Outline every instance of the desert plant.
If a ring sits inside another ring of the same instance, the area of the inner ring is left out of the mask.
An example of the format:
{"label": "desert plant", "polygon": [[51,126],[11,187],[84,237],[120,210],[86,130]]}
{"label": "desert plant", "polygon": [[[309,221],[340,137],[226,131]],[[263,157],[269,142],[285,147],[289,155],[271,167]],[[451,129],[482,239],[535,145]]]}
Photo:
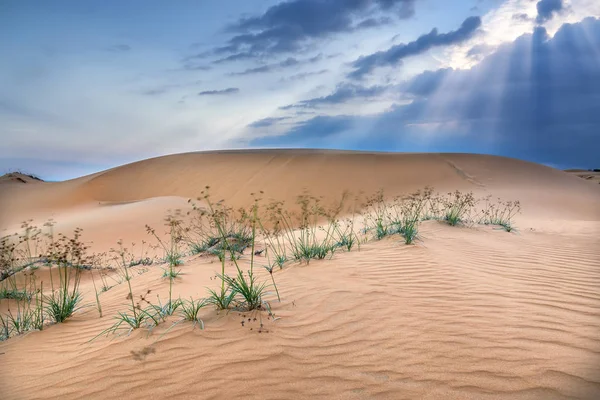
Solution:
{"label": "desert plant", "polygon": [[96,285],[95,280],[93,273],[93,271],[91,271],[92,280],[95,294],[97,307],[99,314],[100,318],[102,318],[102,309],[99,297],[99,293]]}
{"label": "desert plant", "polygon": [[[217,203],[217,208],[212,202],[208,193],[209,187],[206,187],[206,192],[203,192],[205,201],[208,207],[209,215],[213,217],[214,225],[221,236],[220,238],[224,244],[224,249],[230,253],[232,261],[236,267],[237,273],[233,278],[225,273],[225,262],[224,257],[221,262],[222,266],[221,271],[217,276],[221,281],[221,291],[219,293],[209,288],[209,301],[214,304],[220,309],[225,309],[231,307],[235,302],[237,306],[246,310],[252,310],[260,307],[266,284],[262,283],[258,283],[254,274],[254,266],[255,248],[258,220],[258,209],[260,199],[253,194],[254,198],[254,202],[250,209],[250,213],[245,213],[246,219],[250,224],[251,243],[250,264],[250,270],[245,275],[239,265],[236,257],[234,257],[235,251],[228,243],[228,238],[220,210],[222,210],[222,202]],[[238,296],[243,300],[236,302]]]}
{"label": "desert plant", "polygon": [[201,309],[210,303],[207,299],[203,299],[195,300],[191,297],[190,300],[181,300],[180,303],[181,309],[180,314],[184,320],[192,322],[194,327],[198,324],[200,325],[201,329],[204,329],[204,322],[200,319],[198,315]]}
{"label": "desert plant", "polygon": [[82,298],[79,289],[82,268],[85,264],[86,259],[85,252],[87,248],[80,239],[82,229],[76,228],[74,232],[74,237],[70,239],[63,235],[59,234],[59,240],[51,243],[52,247],[50,268],[52,269],[52,264],[56,264],[59,281],[56,289],[52,277],[52,270],[50,270],[51,284],[51,291],[50,295],[46,295],[44,299],[48,316],[56,323],[63,322],[79,309]]}
{"label": "desert plant", "polygon": [[273,266],[266,266],[264,267],[270,275],[272,280],[273,286],[274,287],[279,301],[281,302],[281,300],[277,286],[274,279],[273,272]]}
{"label": "desert plant", "polygon": [[4,287],[0,287],[0,299],[11,299],[19,301],[30,301],[33,295],[25,289],[10,288],[2,286]]}
{"label": "desert plant", "polygon": [[99,337],[104,335],[115,334],[120,331],[127,330],[128,335],[134,330],[144,327],[150,330],[164,321],[168,314],[171,303],[164,305],[161,304],[157,305],[152,304],[145,298],[152,292],[148,289],[145,294],[138,296],[141,298],[136,304],[130,286],[130,290],[127,299],[131,301],[127,312],[119,311],[114,318],[116,322],[90,340],[90,342],[95,340]]}
{"label": "desert plant", "polygon": [[491,196],[489,196],[484,199],[484,207],[481,211],[481,216],[478,223],[489,225],[497,225],[503,228],[505,231],[510,232],[514,230],[513,221],[514,216],[520,212],[520,201],[507,201],[505,202],[498,198],[496,203],[490,202]]}
{"label": "desert plant", "polygon": [[175,271],[174,267],[182,264],[181,256],[182,256],[179,250],[179,243],[183,240],[184,234],[183,222],[179,210],[173,215],[168,215],[165,220],[166,225],[169,229],[170,244],[168,245],[162,240],[150,226],[146,225],[147,232],[153,236],[163,248],[166,254],[166,259],[168,263],[168,270],[165,270],[163,276],[169,279],[169,298],[167,304],[163,308],[171,315],[177,307],[177,301],[173,301],[172,293],[173,283],[174,279],[180,275],[180,271]]}
{"label": "desert plant", "polygon": [[173,315],[177,309],[181,306],[181,300],[177,299],[173,300],[170,296],[168,303],[167,301],[164,305],[160,300],[161,297],[157,296],[157,304],[149,303],[149,308],[154,310],[157,316],[161,318],[163,321],[169,316]]}
{"label": "desert plant", "polygon": [[418,191],[402,199],[400,207],[401,209],[401,227],[399,230],[400,235],[405,239],[405,244],[412,244],[418,237],[419,224],[422,219],[423,210],[430,201],[433,191],[431,187],[427,187],[422,191]]}
{"label": "desert plant", "polygon": [[[207,289],[209,293],[209,297],[206,299],[209,303],[214,305],[218,310],[226,310],[230,308],[233,304],[237,293],[228,286],[223,285],[220,291],[218,292],[212,289]],[[222,279],[223,283],[225,281]]]}
{"label": "desert plant", "polygon": [[238,272],[236,276],[232,277],[228,275],[220,276],[228,285],[232,293],[240,295],[243,300],[237,304],[240,309],[250,311],[260,308],[266,285],[265,283],[258,283],[255,276],[252,271],[247,271],[247,278],[242,271],[238,269]]}
{"label": "desert plant", "polygon": [[462,193],[458,190],[453,193],[449,193],[443,203],[445,207],[444,215],[444,219],[449,225],[454,226],[466,222],[466,218],[467,216],[475,205],[475,200],[472,193]]}
{"label": "desert plant", "polygon": [[128,253],[126,248],[122,246],[124,241],[120,240],[117,243],[119,247],[118,249],[111,249],[111,253],[115,254],[114,260],[116,261],[123,277],[128,286],[128,293],[127,298],[130,302],[129,309],[131,314],[119,312],[116,323],[111,327],[102,332],[105,333],[113,333],[120,329],[122,324],[124,323],[134,329],[139,328],[141,323],[146,319],[145,314],[140,311],[140,306],[135,304],[134,299],[133,290],[131,284],[132,277],[129,273],[129,262],[126,257]]}
{"label": "desert plant", "polygon": [[[190,199],[188,202],[192,204],[192,211],[187,213],[192,215],[190,223],[184,230],[185,234],[184,239],[188,244],[192,254],[206,253],[222,257],[231,250],[238,254],[233,257],[237,258],[243,253],[246,248],[250,247],[252,238],[248,222],[249,217],[246,211],[242,208],[236,211],[229,207],[226,207],[223,202],[212,203],[212,210],[208,210],[197,205]],[[226,243],[223,239],[221,230],[228,242]],[[202,197],[197,200],[204,200]],[[226,249],[226,245],[231,248]]]}
{"label": "desert plant", "polygon": [[[278,219],[274,219],[273,226],[269,229],[266,228],[260,219],[258,219],[260,230],[265,243],[264,248],[265,254],[269,261],[270,266],[277,266],[281,269],[288,260],[287,253],[287,247],[280,228],[280,222]],[[267,210],[271,210],[277,207],[278,203],[275,203],[267,207]]]}
{"label": "desert plant", "polygon": [[163,278],[167,278],[172,280],[178,278],[183,273],[179,270],[175,270],[172,268],[163,268],[163,272],[162,276]]}
{"label": "desert plant", "polygon": [[[333,208],[327,211],[321,204],[321,199],[305,194],[298,196],[296,203],[300,206],[300,210],[297,214],[293,214],[285,210],[281,206],[275,209],[277,214],[274,218],[278,219],[282,227],[282,233],[290,250],[292,257],[297,261],[303,261],[308,264],[313,259],[323,259],[328,256],[332,256],[338,247],[335,238],[334,232],[337,221],[337,214],[340,208]],[[320,223],[325,220],[325,225]]]}

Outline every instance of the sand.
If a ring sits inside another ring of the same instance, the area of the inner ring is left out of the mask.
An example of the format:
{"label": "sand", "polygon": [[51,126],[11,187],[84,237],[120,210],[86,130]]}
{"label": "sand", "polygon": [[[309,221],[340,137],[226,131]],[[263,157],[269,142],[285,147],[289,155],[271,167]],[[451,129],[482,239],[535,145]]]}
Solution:
{"label": "sand", "polygon": [[590,181],[594,183],[600,184],[600,170],[597,169],[592,171],[588,170],[574,169],[568,169],[570,170],[565,170],[565,172],[579,177],[586,180]]}
{"label": "sand", "polygon": [[[264,197],[285,201],[291,207],[296,196],[304,190],[333,202],[343,190],[372,193],[382,187],[388,195],[405,194],[428,185],[442,192],[457,190],[521,201],[522,213],[516,219],[517,232],[508,233],[490,226],[452,227],[433,220],[421,224],[422,241],[407,247],[396,236],[363,245],[359,251],[339,252],[330,260],[314,261],[307,265],[291,264],[275,274],[282,302],[271,291],[268,299],[277,318],[274,322],[267,314],[201,311],[207,329],[192,329],[191,324],[161,325],[150,334],[139,330],[127,336],[89,340],[113,323],[112,317],[126,308],[127,285],[118,285],[101,295],[104,318],[98,318],[91,280],[86,276],[81,283],[85,304],[90,304],[65,323],[0,342],[0,391],[2,399],[159,398],[190,399],[194,398],[461,399],[600,399],[600,185],[538,164],[500,157],[460,154],[395,154],[297,150],[267,150],[182,154],[146,160],[77,179],[57,183],[11,180],[0,181],[0,234],[17,230],[21,221],[32,217],[37,223],[54,217],[59,232],[81,227],[93,251],[107,251],[121,237],[126,243],[150,240],[143,225],[160,226],[166,210],[186,209],[188,199],[197,197],[208,184],[212,195],[235,207],[250,205],[252,192],[265,191]],[[188,256],[173,289],[184,298],[206,296],[206,287],[217,287],[213,274],[221,267],[213,258]],[[150,290],[164,299],[169,288],[159,266],[152,266],[131,280],[135,292]]]}

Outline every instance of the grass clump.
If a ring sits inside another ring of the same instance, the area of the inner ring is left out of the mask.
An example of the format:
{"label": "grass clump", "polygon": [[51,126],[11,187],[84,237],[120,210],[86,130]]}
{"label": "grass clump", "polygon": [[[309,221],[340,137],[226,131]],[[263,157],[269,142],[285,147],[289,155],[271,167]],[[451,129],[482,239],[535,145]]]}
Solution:
{"label": "grass clump", "polygon": [[20,301],[28,301],[32,299],[33,294],[29,292],[25,289],[18,289],[15,287],[11,288],[5,287],[0,287],[0,299],[10,299]]}
{"label": "grass clump", "polygon": [[495,204],[490,201],[491,196],[489,196],[484,199],[484,206],[481,211],[481,215],[478,222],[487,225],[495,225],[499,226],[507,232],[512,232],[515,228],[513,224],[513,219],[521,210],[519,201],[503,201],[499,198]]}
{"label": "grass clump", "polygon": [[136,303],[133,290],[131,283],[132,277],[130,273],[130,262],[127,257],[130,254],[124,246],[122,240],[117,241],[119,248],[109,250],[113,255],[122,276],[128,287],[128,293],[126,299],[130,302],[127,312],[119,311],[114,318],[116,322],[108,328],[92,339],[93,340],[100,336],[104,335],[115,334],[122,330],[126,330],[129,335],[133,330],[138,329],[144,326],[151,328],[159,324],[159,319],[155,317],[156,312],[154,308],[145,306],[151,304],[145,299],[151,292],[149,289],[144,295],[140,295],[140,300]]}
{"label": "grass clump", "polygon": [[[45,297],[46,308],[49,318],[54,322],[59,323],[63,322],[79,309],[82,298],[79,288],[81,277],[81,272],[86,264],[87,259],[85,253],[87,248],[80,239],[81,233],[81,229],[77,228],[74,233],[74,237],[70,239],[63,235],[59,234],[59,238],[57,242],[52,241],[49,258],[50,260],[51,294]],[[55,288],[52,276],[52,265],[56,264],[59,279],[57,288]]]}
{"label": "grass clump", "polygon": [[211,302],[204,298],[197,300],[190,298],[190,300],[180,300],[180,314],[185,321],[193,322],[193,326],[200,325],[201,329],[204,329],[204,322],[199,318],[199,314],[200,310],[207,306]]}
{"label": "grass clump", "polygon": [[399,224],[400,228],[398,233],[404,238],[406,244],[412,244],[418,237],[418,232],[419,224],[422,219],[422,213],[426,206],[430,201],[432,194],[432,188],[427,188],[423,191],[418,191],[402,199],[400,208],[401,210],[401,219]]}
{"label": "grass clump", "polygon": [[379,240],[389,236],[398,234],[404,238],[405,244],[412,244],[418,237],[419,224],[423,219],[423,213],[429,203],[430,204],[433,192],[431,188],[427,187],[422,191],[418,191],[407,196],[397,197],[387,201],[384,196],[383,191],[379,191],[373,196],[367,199],[366,206],[366,212],[364,217],[365,225],[364,232],[373,232],[374,239]]}
{"label": "grass clump", "polygon": [[[49,232],[44,235],[47,239],[46,248],[42,250],[42,231],[33,226],[27,221],[22,226],[24,233],[13,238],[3,238],[0,242],[0,268],[3,272],[0,284],[0,299],[7,299],[10,303],[6,314],[0,316],[0,337],[4,339],[33,330],[42,330],[46,323],[62,323],[73,315],[81,306],[82,296],[79,289],[82,270],[89,268],[86,252],[87,248],[81,240],[81,229],[75,229],[72,239],[60,233],[56,241],[53,232],[53,224],[50,220],[45,226],[49,227]],[[45,293],[43,282],[38,285],[35,273],[42,263],[49,268],[50,284],[49,293]],[[17,284],[17,272],[21,283]]]}
{"label": "grass clump", "polygon": [[191,215],[192,219],[189,226],[186,230],[186,240],[191,250],[192,254],[198,254],[205,253],[217,256],[220,259],[233,251],[234,255],[229,257],[238,258],[248,248],[251,246],[253,239],[249,225],[249,214],[242,208],[236,211],[229,207],[225,206],[224,202],[219,202],[212,205],[212,211],[198,206],[190,200],[192,207]]}
{"label": "grass clump", "polygon": [[225,273],[225,258],[221,258],[221,273],[217,275],[221,282],[220,292],[209,288],[209,295],[208,302],[214,305],[220,310],[234,308],[241,310],[249,311],[261,308],[267,285],[263,283],[259,283],[254,273],[255,244],[257,235],[259,199],[255,195],[253,204],[248,212],[244,212],[245,220],[249,223],[250,245],[250,268],[245,274],[241,268],[235,255],[235,248],[229,244],[226,220],[227,209],[223,206],[223,202],[213,203],[208,192],[209,188],[207,186],[202,198],[209,208],[204,212],[211,220],[212,225],[219,233],[225,250],[229,252],[237,273],[233,277]]}
{"label": "grass clump", "polygon": [[448,196],[442,201],[445,209],[443,220],[453,227],[461,223],[465,223],[471,211],[475,205],[475,199],[472,193],[462,193],[458,190],[453,193],[448,193]]}
{"label": "grass clump", "polygon": [[287,241],[287,245],[294,260],[309,263],[313,259],[321,260],[333,256],[338,247],[338,242],[335,237],[335,230],[338,222],[337,217],[342,206],[342,202],[338,205],[328,210],[323,207],[320,198],[304,194],[297,197],[296,203],[300,209],[298,213],[292,213],[284,209],[281,203],[277,203],[271,208],[272,218],[279,221],[283,237]]}

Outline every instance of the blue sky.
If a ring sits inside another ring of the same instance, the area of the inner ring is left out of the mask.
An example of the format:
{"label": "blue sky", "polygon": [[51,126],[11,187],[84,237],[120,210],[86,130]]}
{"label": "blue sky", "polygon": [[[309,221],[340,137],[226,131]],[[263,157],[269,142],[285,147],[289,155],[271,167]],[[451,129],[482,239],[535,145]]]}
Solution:
{"label": "blue sky", "polygon": [[19,168],[49,179],[66,179],[150,157],[172,153],[229,148],[278,147],[307,147],[394,151],[471,152],[505,155],[561,167],[600,167],[600,0],[332,0],[126,1],[43,1],[7,0],[0,3],[0,136],[0,172]]}

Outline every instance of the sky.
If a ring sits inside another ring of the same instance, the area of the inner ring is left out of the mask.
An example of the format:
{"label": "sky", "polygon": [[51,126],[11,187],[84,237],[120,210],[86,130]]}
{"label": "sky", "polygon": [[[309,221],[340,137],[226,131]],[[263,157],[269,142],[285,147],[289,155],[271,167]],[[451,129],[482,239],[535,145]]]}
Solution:
{"label": "sky", "polygon": [[256,148],[315,148],[410,152],[462,152],[492,154],[519,158],[559,168],[600,168],[600,0],[263,0],[193,1],[115,0],[95,1],[61,0],[53,1],[1,0],[0,9],[0,173],[19,169],[49,180],[69,179],[149,157],[192,151]]}

